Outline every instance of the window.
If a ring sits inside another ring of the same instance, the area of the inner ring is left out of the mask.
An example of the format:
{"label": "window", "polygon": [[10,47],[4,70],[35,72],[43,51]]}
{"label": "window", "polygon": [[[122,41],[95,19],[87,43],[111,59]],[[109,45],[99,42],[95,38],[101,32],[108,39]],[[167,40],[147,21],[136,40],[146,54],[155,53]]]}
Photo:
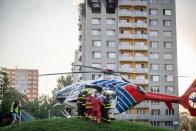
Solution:
{"label": "window", "polygon": [[93,40],[92,42],[92,46],[95,47],[101,47],[101,41],[99,40]]}
{"label": "window", "polygon": [[107,41],[107,47],[115,47],[116,46],[116,42],[114,41]]}
{"label": "window", "polygon": [[115,30],[106,30],[106,35],[109,36],[113,36],[115,32]]}
{"label": "window", "polygon": [[156,1],[158,0],[148,0],[148,4],[152,4],[151,5],[159,3]]}
{"label": "window", "polygon": [[163,26],[168,27],[172,26],[171,25],[171,20],[163,20]]}
{"label": "window", "polygon": [[97,24],[101,24],[101,18],[92,18],[92,24],[99,25]]}
{"label": "window", "polygon": [[159,82],[159,76],[157,75],[151,75],[151,81],[155,82]]}
{"label": "window", "polygon": [[91,31],[92,35],[101,35],[101,29],[92,29],[92,33]]}
{"label": "window", "polygon": [[149,32],[149,37],[157,37],[158,35],[158,31],[156,30],[152,30],[150,31]]}
{"label": "window", "polygon": [[159,54],[157,53],[150,53],[150,59],[158,59],[159,58]]}
{"label": "window", "polygon": [[101,52],[92,52],[93,59],[94,58],[101,58]]}
{"label": "window", "polygon": [[158,48],[158,43],[159,45],[158,41],[150,41],[150,48]]}
{"label": "window", "polygon": [[164,31],[163,34],[164,37],[172,37],[172,31]]}
{"label": "window", "polygon": [[115,24],[115,19],[113,18],[107,18],[106,20],[106,24]]}
{"label": "window", "polygon": [[160,109],[151,109],[151,115],[160,115]]}
{"label": "window", "polygon": [[110,58],[116,58],[116,53],[114,52],[107,52],[107,57]]}
{"label": "window", "polygon": [[174,77],[171,75],[166,75],[165,78],[167,82],[173,82],[174,81]]}
{"label": "window", "polygon": [[158,14],[158,10],[156,9],[149,9],[149,15],[157,15]]}
{"label": "window", "polygon": [[165,53],[164,55],[164,59],[173,59],[173,54],[171,53]]}
{"label": "window", "polygon": [[165,109],[166,113],[166,115],[174,115],[174,110],[173,109],[169,110],[170,109]]}
{"label": "window", "polygon": [[99,63],[93,63],[92,66],[93,67],[101,68],[101,64]]}
{"label": "window", "polygon": [[168,49],[172,48],[172,42],[164,42],[164,48]]}
{"label": "window", "polygon": [[173,121],[165,121],[165,126],[173,126]]}
{"label": "window", "polygon": [[159,88],[160,87],[155,86],[151,87],[151,92],[159,92]]}
{"label": "window", "polygon": [[93,80],[97,79],[101,77],[101,74],[93,74],[92,76],[92,80]]}
{"label": "window", "polygon": [[158,26],[158,20],[156,19],[150,19],[149,21],[149,25],[152,26]]}
{"label": "window", "polygon": [[174,87],[172,86],[166,86],[165,88],[165,92],[171,94],[175,93],[174,92]]}
{"label": "window", "polygon": [[159,70],[159,64],[151,64],[151,69],[152,71],[156,71]]}
{"label": "window", "polygon": [[173,65],[171,64],[165,64],[165,70],[169,71],[173,70]]}
{"label": "window", "polygon": [[171,15],[172,11],[171,9],[163,9],[163,15]]}
{"label": "window", "polygon": [[170,5],[171,4],[171,0],[163,0],[163,4]]}
{"label": "window", "polygon": [[160,121],[151,121],[151,125],[154,126],[160,126]]}
{"label": "window", "polygon": [[107,66],[107,68],[114,69],[116,68],[116,64],[112,63],[108,63]]}

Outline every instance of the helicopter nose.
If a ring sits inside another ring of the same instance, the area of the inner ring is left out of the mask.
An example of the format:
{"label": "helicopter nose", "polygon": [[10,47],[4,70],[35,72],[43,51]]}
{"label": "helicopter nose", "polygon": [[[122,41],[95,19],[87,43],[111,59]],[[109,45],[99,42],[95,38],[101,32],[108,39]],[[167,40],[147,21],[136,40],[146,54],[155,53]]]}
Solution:
{"label": "helicopter nose", "polygon": [[64,101],[66,98],[63,94],[59,93],[55,95],[57,96],[55,98],[57,101],[64,102]]}

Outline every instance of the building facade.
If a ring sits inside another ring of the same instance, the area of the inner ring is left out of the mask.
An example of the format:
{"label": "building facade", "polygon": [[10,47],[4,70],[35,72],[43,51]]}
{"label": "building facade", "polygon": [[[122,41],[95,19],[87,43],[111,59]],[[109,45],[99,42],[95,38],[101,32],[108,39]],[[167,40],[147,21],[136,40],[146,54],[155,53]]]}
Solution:
{"label": "building facade", "polygon": [[37,98],[38,98],[38,70],[30,69],[6,69],[11,87],[15,88],[16,90],[22,94],[27,96],[28,100],[32,101],[33,100]]}
{"label": "building facade", "polygon": [[[177,53],[176,30],[175,0],[87,0],[79,5],[79,13],[79,48],[76,52],[74,64],[79,64],[103,68],[111,68],[117,71],[122,71],[129,72],[129,74],[121,74],[132,83],[143,88],[145,91],[158,92],[177,96],[178,93],[177,64]],[[169,111],[164,103],[162,103],[151,101],[145,101],[138,105],[118,117],[118,119],[125,119],[148,122],[156,126],[161,126],[172,127],[174,122],[179,122],[179,105],[173,104],[173,110]],[[84,80],[94,79],[98,78],[101,74],[84,74],[80,75],[74,74],[74,81],[76,82],[81,79]],[[74,71],[86,71],[91,69],[83,68],[74,68]]]}

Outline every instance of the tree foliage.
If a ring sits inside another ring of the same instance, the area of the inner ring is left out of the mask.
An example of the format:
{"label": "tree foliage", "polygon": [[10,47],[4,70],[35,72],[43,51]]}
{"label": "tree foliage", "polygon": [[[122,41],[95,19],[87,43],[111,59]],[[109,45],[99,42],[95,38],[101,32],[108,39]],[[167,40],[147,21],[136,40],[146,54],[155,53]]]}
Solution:
{"label": "tree foliage", "polygon": [[2,120],[8,117],[10,113],[10,108],[13,102],[17,100],[15,99],[25,99],[26,97],[18,92],[13,88],[11,87],[9,82],[8,75],[5,68],[0,68],[0,121],[2,126],[5,122],[3,121],[2,123]]}
{"label": "tree foliage", "polygon": [[53,91],[52,89],[52,94],[54,98],[55,94],[55,93],[64,87],[70,85],[72,82],[71,78],[72,79],[70,75],[69,75],[65,78],[63,75],[57,78],[57,85],[54,89]]}

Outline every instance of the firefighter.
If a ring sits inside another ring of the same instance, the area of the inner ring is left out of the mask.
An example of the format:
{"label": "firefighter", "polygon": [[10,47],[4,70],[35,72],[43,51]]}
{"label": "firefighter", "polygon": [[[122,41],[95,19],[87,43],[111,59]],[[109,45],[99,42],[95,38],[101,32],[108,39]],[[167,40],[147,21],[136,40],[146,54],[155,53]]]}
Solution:
{"label": "firefighter", "polygon": [[78,94],[77,103],[77,107],[78,115],[77,116],[78,118],[85,117],[85,110],[86,100],[85,99],[87,92],[85,91],[81,92],[80,92],[79,96]]}
{"label": "firefighter", "polygon": [[94,94],[94,96],[92,100],[93,110],[92,108],[93,116],[93,120],[97,122],[98,123],[100,123],[101,115],[101,101],[100,100],[97,96],[97,94]]}
{"label": "firefighter", "polygon": [[104,121],[108,123],[110,123],[109,109],[110,110],[111,109],[111,105],[110,96],[109,94],[106,94],[106,97],[102,104],[103,104],[103,116],[102,116]]}
{"label": "firefighter", "polygon": [[86,117],[92,119],[92,107],[93,109],[92,102],[93,97],[90,92],[89,90],[86,97],[86,103],[85,107],[86,111]]}
{"label": "firefighter", "polygon": [[18,124],[19,122],[20,117],[19,116],[19,100],[16,100],[16,102],[13,102],[11,108],[10,113],[11,111],[12,119],[12,124]]}

